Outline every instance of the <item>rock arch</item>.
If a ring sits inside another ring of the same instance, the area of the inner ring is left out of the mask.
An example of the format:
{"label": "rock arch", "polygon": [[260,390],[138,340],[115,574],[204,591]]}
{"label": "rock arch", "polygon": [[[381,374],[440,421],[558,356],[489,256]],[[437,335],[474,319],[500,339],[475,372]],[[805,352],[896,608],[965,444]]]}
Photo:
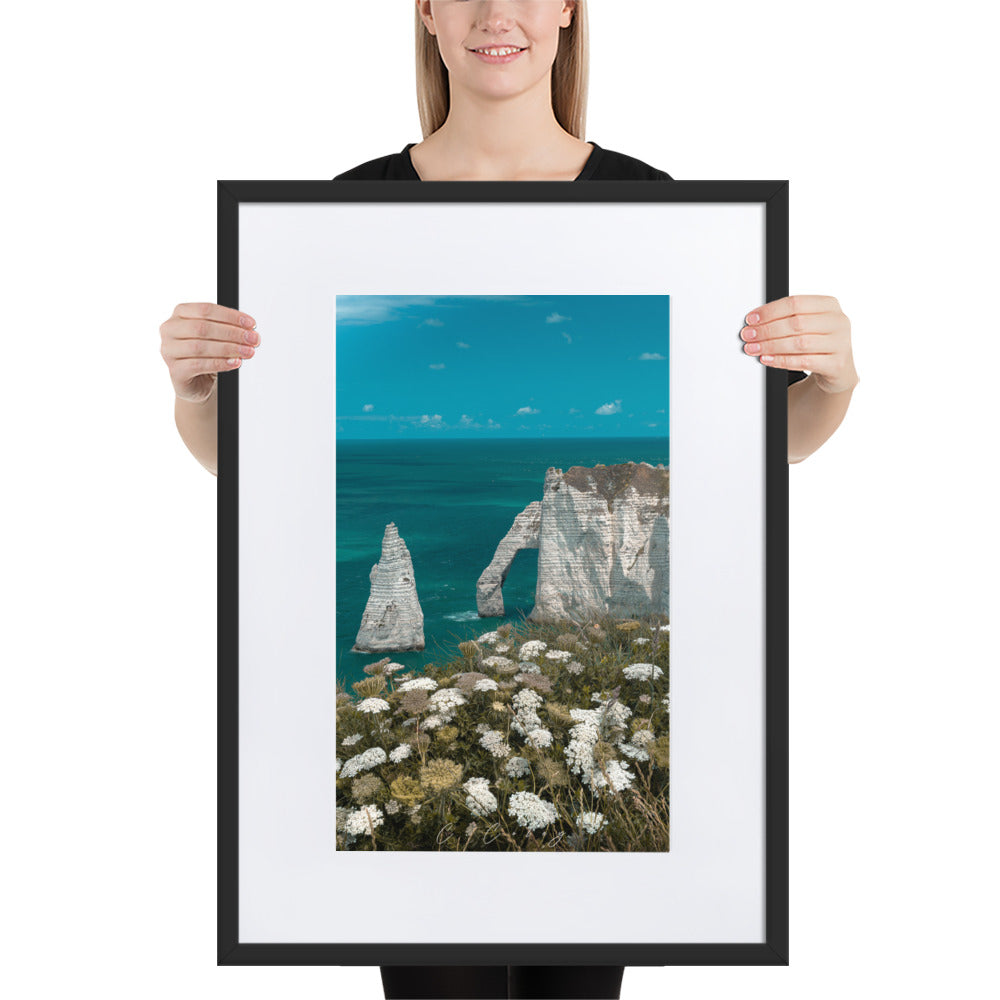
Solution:
{"label": "rock arch", "polygon": [[500,542],[490,563],[480,576],[477,585],[477,602],[478,612],[481,617],[504,616],[504,606],[502,588],[516,554],[523,549],[539,549],[541,510],[541,501],[534,501],[515,517],[512,527]]}

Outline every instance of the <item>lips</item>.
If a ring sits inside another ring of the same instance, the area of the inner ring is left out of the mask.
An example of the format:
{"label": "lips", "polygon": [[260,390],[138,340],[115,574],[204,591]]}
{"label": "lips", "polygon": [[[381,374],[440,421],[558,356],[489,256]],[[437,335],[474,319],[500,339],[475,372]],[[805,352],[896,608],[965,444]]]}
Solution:
{"label": "lips", "polygon": [[[517,51],[512,52],[502,55],[491,55],[485,52],[473,49],[469,51],[483,61],[496,64],[509,62],[518,58],[527,49],[519,47]],[[514,48],[511,46],[503,46],[497,48]]]}

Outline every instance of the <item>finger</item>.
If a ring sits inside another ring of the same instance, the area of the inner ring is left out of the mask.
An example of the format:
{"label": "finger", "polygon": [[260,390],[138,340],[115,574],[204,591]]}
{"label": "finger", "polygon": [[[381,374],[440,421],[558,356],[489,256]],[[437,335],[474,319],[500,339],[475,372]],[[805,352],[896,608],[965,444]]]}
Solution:
{"label": "finger", "polygon": [[202,374],[237,369],[241,364],[241,358],[228,358],[186,359],[179,361],[170,368],[170,375],[175,381],[182,382],[189,381],[197,376]]}
{"label": "finger", "polygon": [[760,360],[765,366],[780,369],[812,372],[814,367],[822,364],[823,355],[816,356],[804,355],[761,355]]}
{"label": "finger", "polygon": [[165,339],[161,345],[161,355],[169,361],[187,358],[208,358],[231,357],[248,358],[254,355],[255,349],[252,345],[218,340],[177,338],[179,339]]}
{"label": "finger", "polygon": [[744,345],[744,352],[749,355],[804,355],[829,354],[834,353],[835,345],[828,334],[811,334],[809,335],[800,335],[761,342],[752,341]]}
{"label": "finger", "polygon": [[176,317],[172,317],[160,325],[161,335],[164,340],[193,340],[216,341],[227,343],[242,343],[259,346],[261,337],[257,331],[217,321]]}
{"label": "finger", "polygon": [[180,318],[209,320],[243,327],[252,330],[256,325],[256,321],[248,314],[244,312],[212,303],[182,303],[175,307],[172,316]]}
{"label": "finger", "polygon": [[795,295],[774,300],[756,308],[746,315],[745,322],[752,326],[800,313],[841,312],[839,303],[834,297],[821,295]]}
{"label": "finger", "polygon": [[831,334],[843,332],[847,325],[847,318],[842,314],[825,312],[812,314],[796,314],[767,322],[744,327],[740,332],[742,340],[763,342],[801,334]]}

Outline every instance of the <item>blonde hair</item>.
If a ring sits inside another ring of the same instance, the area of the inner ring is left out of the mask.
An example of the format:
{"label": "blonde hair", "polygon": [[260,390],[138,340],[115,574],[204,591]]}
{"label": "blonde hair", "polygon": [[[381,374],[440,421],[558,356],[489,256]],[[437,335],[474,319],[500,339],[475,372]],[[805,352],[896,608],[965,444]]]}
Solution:
{"label": "blonde hair", "polygon": [[[589,34],[585,0],[577,0],[569,27],[560,28],[559,44],[551,72],[551,91],[553,112],[560,126],[578,139],[585,140],[589,59]],[[448,71],[440,55],[436,38],[427,29],[414,4],[417,102],[423,139],[435,132],[446,120],[450,105]]]}

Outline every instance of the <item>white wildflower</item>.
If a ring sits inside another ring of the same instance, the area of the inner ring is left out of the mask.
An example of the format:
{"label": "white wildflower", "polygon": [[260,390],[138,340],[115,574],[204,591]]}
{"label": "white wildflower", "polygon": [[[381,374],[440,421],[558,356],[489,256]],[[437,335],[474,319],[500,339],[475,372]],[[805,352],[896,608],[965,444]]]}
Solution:
{"label": "white wildflower", "polygon": [[365,713],[377,713],[389,710],[390,706],[388,702],[383,699],[375,697],[369,697],[360,702],[357,707],[358,711]]}
{"label": "white wildflower", "polygon": [[395,662],[391,662],[383,667],[383,673],[392,674],[405,669],[405,665]]}
{"label": "white wildflower", "polygon": [[655,740],[655,734],[649,728],[636,730],[633,734],[631,742],[638,747],[644,747]]}
{"label": "white wildflower", "polygon": [[649,644],[651,640],[645,637],[640,637],[633,639],[633,645],[642,645]]}
{"label": "white wildflower", "polygon": [[597,767],[593,768],[589,776],[584,778],[595,789],[607,787],[609,782],[614,791],[622,791],[630,786],[635,776],[628,771],[628,765],[617,760],[612,760],[605,763],[603,770]]}
{"label": "white wildflower", "polygon": [[568,672],[574,675],[579,675],[584,669],[584,665],[576,661],[571,661],[566,668]]}
{"label": "white wildflower", "polygon": [[468,780],[463,784],[463,788],[469,793],[466,799],[466,805],[475,816],[484,817],[498,809],[498,803],[496,797],[489,789],[489,783],[487,779],[479,777],[475,777]]}
{"label": "white wildflower", "polygon": [[[622,728],[631,710],[619,703],[609,707],[605,702],[600,708],[591,710],[581,709],[571,709],[570,714],[578,723],[570,729],[571,741],[563,752],[571,772],[580,775],[583,782],[596,789],[608,786],[608,781],[602,773],[593,756],[594,746],[601,737],[602,727]],[[635,777],[627,771],[627,766],[617,761],[610,761],[604,768],[617,791],[626,786]]]}
{"label": "white wildflower", "polygon": [[548,648],[545,642],[538,640],[530,640],[522,645],[518,652],[519,659],[530,659],[539,656]]}
{"label": "white wildflower", "polygon": [[506,657],[497,655],[492,655],[482,660],[482,665],[487,668],[496,669],[503,671],[513,671],[515,668],[515,662]]}
{"label": "white wildflower", "polygon": [[623,672],[627,679],[632,680],[654,680],[658,679],[662,676],[663,672],[661,668],[651,663],[636,663],[623,668]]}
{"label": "white wildflower", "polygon": [[405,743],[398,746],[390,752],[389,757],[390,761],[397,764],[410,757],[413,749],[411,744]]}
{"label": "white wildflower", "polygon": [[344,778],[352,778],[362,771],[367,770],[386,762],[387,758],[386,752],[381,747],[373,747],[349,759],[341,768],[340,776]]}
{"label": "white wildflower", "polygon": [[589,723],[582,723],[570,730],[572,735],[569,743],[564,750],[564,754],[571,773],[580,774],[586,782],[594,765],[593,749],[599,737],[599,731]]}
{"label": "white wildflower", "polygon": [[435,692],[430,698],[430,704],[437,712],[445,712],[458,707],[467,703],[466,697],[459,691],[452,688],[444,688]]}
{"label": "white wildflower", "polygon": [[355,744],[362,738],[362,734],[358,733],[359,734],[353,734],[344,738],[342,741],[342,746],[350,746]]}
{"label": "white wildflower", "polygon": [[517,664],[523,673],[530,674],[541,674],[541,669],[539,665],[529,662],[521,662]]}
{"label": "white wildflower", "polygon": [[439,714],[435,714],[427,717],[422,724],[422,728],[426,730],[432,730],[439,727],[445,723],[445,718]]}
{"label": "white wildflower", "polygon": [[632,714],[632,710],[619,701],[612,703],[612,699],[606,699],[601,696],[592,696],[594,701],[599,702],[601,707],[595,710],[597,723],[606,729],[620,729],[626,725],[628,719]]}
{"label": "white wildflower", "polygon": [[503,733],[495,730],[490,730],[482,735],[479,742],[486,749],[495,757],[500,758],[507,756],[510,752],[510,746],[505,742]]}
{"label": "white wildflower", "polygon": [[545,653],[545,658],[552,661],[563,662],[567,662],[572,660],[573,653],[561,650],[550,650]]}
{"label": "white wildflower", "polygon": [[510,643],[503,642],[505,643],[499,643],[494,646],[494,649],[499,653],[505,653],[510,651],[512,647]]}
{"label": "white wildflower", "polygon": [[526,739],[529,744],[537,748],[542,748],[551,746],[553,738],[551,731],[544,728],[537,728],[527,733]]}
{"label": "white wildflower", "polygon": [[417,677],[410,680],[406,680],[399,686],[398,690],[403,692],[413,690],[421,689],[431,691],[435,691],[439,685],[433,678],[425,677]]}
{"label": "white wildflower", "polygon": [[523,688],[516,693],[511,700],[516,710],[526,710],[536,708],[543,703],[544,698],[535,691],[529,688]]}
{"label": "white wildflower", "polygon": [[385,812],[389,815],[395,815],[400,811],[401,805],[396,799],[389,799],[386,805]]}
{"label": "white wildflower", "polygon": [[621,742],[618,747],[621,751],[631,758],[642,761],[649,761],[649,755],[647,751],[627,742]]}
{"label": "white wildflower", "polygon": [[490,631],[479,636],[477,641],[481,643],[492,644],[498,641],[500,637],[497,631]]}
{"label": "white wildflower", "polygon": [[530,764],[524,757],[514,756],[509,759],[506,766],[506,772],[509,777],[520,777],[530,774]]}
{"label": "white wildflower", "polygon": [[376,828],[384,822],[384,817],[381,809],[374,805],[366,805],[350,813],[343,824],[345,832],[356,835],[370,834],[372,828]]}
{"label": "white wildflower", "polygon": [[670,710],[670,698],[669,694],[661,700],[663,705],[667,706],[668,715]]}
{"label": "white wildflower", "polygon": [[670,624],[665,624],[667,625],[654,626],[655,629],[660,632],[670,632]]}
{"label": "white wildflower", "polygon": [[342,762],[340,758],[335,758],[335,773],[339,772],[342,765]]}
{"label": "white wildflower", "polygon": [[542,721],[537,714],[536,709],[544,700],[536,691],[524,687],[513,696],[512,703],[515,709],[515,715],[511,722],[511,726],[519,735],[526,736],[530,731],[543,727]]}
{"label": "white wildflower", "polygon": [[588,834],[593,834],[597,833],[604,827],[608,825],[608,820],[604,818],[603,814],[599,812],[584,812],[577,817],[577,822],[581,829]]}
{"label": "white wildflower", "polygon": [[508,801],[508,809],[520,825],[526,829],[535,830],[557,821],[558,813],[554,805],[529,792],[515,792]]}
{"label": "white wildflower", "polygon": [[474,692],[485,692],[498,690],[498,683],[490,678],[482,678],[476,682],[473,688]]}

